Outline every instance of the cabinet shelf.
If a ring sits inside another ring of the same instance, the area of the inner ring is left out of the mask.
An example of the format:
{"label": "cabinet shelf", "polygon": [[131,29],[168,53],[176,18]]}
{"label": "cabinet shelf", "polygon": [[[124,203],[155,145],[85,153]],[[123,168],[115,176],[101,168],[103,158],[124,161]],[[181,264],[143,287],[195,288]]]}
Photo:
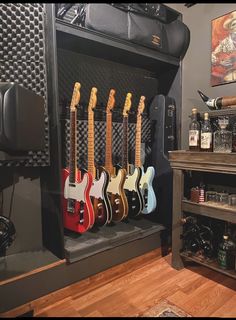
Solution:
{"label": "cabinet shelf", "polygon": [[234,270],[227,270],[221,269],[218,265],[216,261],[209,261],[211,262],[202,259],[196,256],[191,255],[190,257],[186,252],[182,252],[181,251],[180,256],[186,260],[192,261],[204,266],[205,266],[216,271],[231,277],[235,279],[236,279],[236,271]]}
{"label": "cabinet shelf", "polygon": [[[207,111],[209,113],[209,117],[212,118],[222,116],[234,116],[232,115],[236,116],[236,107],[231,107],[233,108],[223,109],[219,110]],[[200,112],[200,116],[203,117],[204,113],[205,112]]]}
{"label": "cabinet shelf", "polygon": [[182,209],[183,211],[191,213],[210,217],[233,223],[236,223],[236,209],[228,206],[222,206],[216,205],[209,203],[196,203],[186,200],[182,200]]}
{"label": "cabinet shelf", "polygon": [[56,23],[55,23],[57,34],[58,47],[64,49],[105,59],[153,71],[154,70],[159,73],[170,66],[178,68],[180,64],[180,60],[178,58],[168,55],[159,52],[139,45],[98,32],[69,24],[70,23],[56,19]]}
{"label": "cabinet shelf", "polygon": [[[173,202],[172,235],[172,266],[178,270],[184,267],[183,258],[186,260],[191,260],[236,279],[236,272],[233,270],[222,270],[215,261],[209,262],[193,255],[190,256],[183,251],[183,240],[181,236],[183,233],[183,225],[179,222],[184,212],[191,213],[225,221],[232,223],[236,223],[236,209],[229,206],[220,206],[210,202],[196,203],[184,199],[185,179],[185,171],[187,170],[203,172],[213,172],[217,178],[217,174],[227,174],[236,175],[236,154],[232,153],[195,152],[182,150],[169,152],[169,158],[173,172]],[[234,182],[234,177],[231,177]]]}
{"label": "cabinet shelf", "polygon": [[205,152],[199,152],[183,150],[178,150],[176,151],[169,151],[169,158],[171,165],[172,169],[189,170],[200,171],[220,173],[232,174],[236,174],[236,153],[227,153]]}

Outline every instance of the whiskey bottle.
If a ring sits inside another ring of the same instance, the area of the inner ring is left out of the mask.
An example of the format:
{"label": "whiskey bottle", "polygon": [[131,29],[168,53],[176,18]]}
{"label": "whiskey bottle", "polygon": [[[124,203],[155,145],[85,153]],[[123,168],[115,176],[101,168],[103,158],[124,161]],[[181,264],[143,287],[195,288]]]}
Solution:
{"label": "whiskey bottle", "polygon": [[226,129],[229,123],[229,121],[228,117],[219,117],[218,120],[219,130],[215,131],[214,134],[214,144],[213,151],[216,152],[228,153],[232,152],[232,132],[227,130]]}
{"label": "whiskey bottle", "polygon": [[232,269],[234,268],[235,250],[235,243],[230,239],[228,234],[224,234],[223,237],[223,241],[219,244],[218,253],[218,258],[217,256],[218,263],[220,268],[225,269]]}
{"label": "whiskey bottle", "polygon": [[200,151],[200,124],[198,120],[197,119],[197,109],[195,108],[192,109],[191,121],[189,127],[189,150],[194,151]]}
{"label": "whiskey bottle", "polygon": [[209,119],[209,115],[208,113],[204,113],[204,119],[201,128],[201,140],[200,147],[201,151],[206,151],[211,152],[212,150],[212,129],[211,124]]}

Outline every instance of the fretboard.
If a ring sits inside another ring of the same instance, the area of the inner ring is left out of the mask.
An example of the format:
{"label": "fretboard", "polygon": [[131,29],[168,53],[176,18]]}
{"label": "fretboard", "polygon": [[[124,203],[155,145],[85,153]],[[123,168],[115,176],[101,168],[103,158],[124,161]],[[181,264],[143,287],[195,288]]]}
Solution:
{"label": "fretboard", "polygon": [[122,159],[122,168],[126,169],[128,173],[128,116],[123,116],[123,142]]}
{"label": "fretboard", "polygon": [[90,172],[95,180],[96,177],[96,172],[94,158],[94,113],[93,111],[89,111],[88,114],[88,172]]}
{"label": "fretboard", "polygon": [[112,113],[107,113],[106,116],[106,148],[105,163],[105,167],[107,171],[111,174],[112,174],[113,167],[112,160]]}
{"label": "fretboard", "polygon": [[72,110],[74,111],[70,111],[70,149],[69,168],[69,182],[71,183],[75,183],[76,169],[76,154],[77,150],[76,145],[76,122],[77,118],[76,114],[77,114],[76,110]]}
{"label": "fretboard", "polygon": [[135,167],[140,167],[142,166],[141,159],[141,136],[142,122],[142,118],[140,114],[139,116],[137,116],[136,130],[136,134],[135,151]]}

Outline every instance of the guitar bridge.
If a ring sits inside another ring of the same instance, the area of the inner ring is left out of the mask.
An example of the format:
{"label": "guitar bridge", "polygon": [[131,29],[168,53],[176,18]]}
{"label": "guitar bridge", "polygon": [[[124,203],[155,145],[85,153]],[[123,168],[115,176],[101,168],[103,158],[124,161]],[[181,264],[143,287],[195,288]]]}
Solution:
{"label": "guitar bridge", "polygon": [[79,218],[80,216],[79,223],[82,224],[84,223],[84,202],[81,201],[80,203]]}
{"label": "guitar bridge", "polygon": [[76,200],[72,199],[68,199],[67,204],[67,212],[73,214],[75,213],[75,206]]}
{"label": "guitar bridge", "polygon": [[148,191],[146,188],[144,191],[143,198],[145,203],[145,207],[149,206],[148,205]]}

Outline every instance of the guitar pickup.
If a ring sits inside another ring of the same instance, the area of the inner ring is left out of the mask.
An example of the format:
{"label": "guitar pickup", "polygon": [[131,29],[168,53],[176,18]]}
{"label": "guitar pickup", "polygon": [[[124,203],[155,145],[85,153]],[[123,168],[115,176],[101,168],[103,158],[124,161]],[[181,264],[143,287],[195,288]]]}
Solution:
{"label": "guitar pickup", "polygon": [[69,183],[69,186],[72,187],[76,187],[76,185],[74,184]]}
{"label": "guitar pickup", "polygon": [[115,203],[118,204],[120,203],[120,199],[115,199]]}
{"label": "guitar pickup", "polygon": [[117,213],[118,214],[119,212],[118,208],[116,211],[115,209],[115,213]]}
{"label": "guitar pickup", "polygon": [[137,206],[132,206],[132,209],[135,209],[136,207]]}
{"label": "guitar pickup", "polygon": [[134,197],[132,197],[132,201],[135,201],[137,199]]}

